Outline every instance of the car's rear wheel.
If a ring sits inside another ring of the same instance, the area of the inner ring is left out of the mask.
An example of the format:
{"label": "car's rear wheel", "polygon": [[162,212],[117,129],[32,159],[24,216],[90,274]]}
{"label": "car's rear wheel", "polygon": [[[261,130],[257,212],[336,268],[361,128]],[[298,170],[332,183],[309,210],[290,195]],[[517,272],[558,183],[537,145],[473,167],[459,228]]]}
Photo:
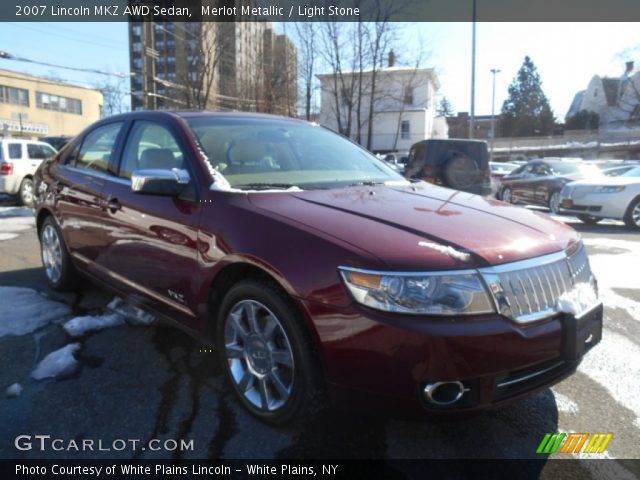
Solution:
{"label": "car's rear wheel", "polygon": [[501,196],[501,200],[507,203],[513,203],[513,201],[512,190],[507,187],[503,189]]}
{"label": "car's rear wheel", "polygon": [[217,342],[219,354],[224,364],[226,374],[241,402],[251,413],[265,422],[278,425],[294,421],[317,408],[322,389],[317,359],[313,356],[314,348],[298,311],[288,298],[275,285],[249,280],[235,285],[225,296],[219,309],[217,327]]}
{"label": "car's rear wheel", "polygon": [[559,213],[560,203],[560,192],[558,191],[553,191],[549,197],[548,203],[548,207],[551,212],[555,214]]}
{"label": "car's rear wheel", "polygon": [[44,221],[40,231],[41,258],[45,271],[45,275],[48,283],[53,289],[61,291],[70,290],[77,286],[78,275],[72,263],[60,230],[53,217],[48,216]]}
{"label": "car's rear wheel", "polygon": [[627,209],[624,219],[624,221],[627,227],[634,230],[640,230],[640,196],[632,201]]}
{"label": "car's rear wheel", "polygon": [[21,204],[29,207],[33,206],[34,202],[34,185],[33,180],[29,178],[26,178],[21,181],[18,197]]}
{"label": "car's rear wheel", "polygon": [[579,214],[581,215],[577,215],[577,218],[584,223],[588,225],[594,225],[600,222],[603,219],[600,217],[596,217],[591,215]]}

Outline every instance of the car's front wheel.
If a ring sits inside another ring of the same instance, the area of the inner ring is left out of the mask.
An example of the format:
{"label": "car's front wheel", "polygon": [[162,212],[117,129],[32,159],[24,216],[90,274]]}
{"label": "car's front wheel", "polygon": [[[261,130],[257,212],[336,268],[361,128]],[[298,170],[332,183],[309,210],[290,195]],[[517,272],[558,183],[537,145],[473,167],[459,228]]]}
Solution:
{"label": "car's front wheel", "polygon": [[19,200],[22,205],[30,207],[33,206],[34,200],[34,185],[33,180],[29,178],[26,178],[21,181],[19,192],[18,194]]}
{"label": "car's front wheel", "polygon": [[47,281],[51,288],[61,291],[70,290],[77,286],[78,275],[72,263],[63,238],[59,228],[52,216],[48,216],[43,223],[40,232],[41,257],[44,268]]}
{"label": "car's front wheel", "polygon": [[632,201],[627,209],[624,219],[626,226],[631,229],[636,230],[640,230],[640,196]]}
{"label": "car's front wheel", "polygon": [[511,189],[507,187],[503,189],[501,196],[501,200],[507,203],[513,203],[513,198]]}
{"label": "car's front wheel", "polygon": [[559,213],[560,203],[560,192],[558,191],[554,191],[549,197],[548,203],[548,207],[551,212],[551,213],[555,214]]}
{"label": "car's front wheel", "polygon": [[231,288],[224,298],[219,310],[217,325],[217,339],[218,351],[224,366],[226,374],[241,402],[253,414],[265,422],[278,425],[293,421],[317,409],[322,388],[317,359],[313,354],[314,349],[299,312],[289,299],[276,287],[271,284],[250,280],[241,282]]}

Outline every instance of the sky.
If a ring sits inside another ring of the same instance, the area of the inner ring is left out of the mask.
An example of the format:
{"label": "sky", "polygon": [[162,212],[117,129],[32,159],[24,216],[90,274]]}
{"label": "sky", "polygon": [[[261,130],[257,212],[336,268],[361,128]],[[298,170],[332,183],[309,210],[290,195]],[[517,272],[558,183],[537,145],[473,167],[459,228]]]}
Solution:
{"label": "sky", "polygon": [[[623,74],[625,60],[634,60],[640,68],[640,25],[635,23],[489,23],[479,22],[477,26],[476,45],[476,115],[488,115],[492,111],[492,67],[502,71],[496,75],[496,92],[495,111],[499,112],[509,86],[527,54],[538,68],[544,91],[558,120],[562,121],[576,92],[586,88],[593,75],[618,76]],[[4,22],[0,29],[0,49],[25,58],[68,66],[97,69],[109,72],[129,72],[127,27],[125,23],[22,23]],[[447,96],[455,111],[469,111],[471,86],[471,23],[399,23],[398,28],[402,50],[396,52],[400,60],[410,62],[422,45],[427,54],[422,65],[435,68],[441,84],[440,95]],[[0,68],[53,76],[86,86],[96,85],[107,77],[0,59]]]}

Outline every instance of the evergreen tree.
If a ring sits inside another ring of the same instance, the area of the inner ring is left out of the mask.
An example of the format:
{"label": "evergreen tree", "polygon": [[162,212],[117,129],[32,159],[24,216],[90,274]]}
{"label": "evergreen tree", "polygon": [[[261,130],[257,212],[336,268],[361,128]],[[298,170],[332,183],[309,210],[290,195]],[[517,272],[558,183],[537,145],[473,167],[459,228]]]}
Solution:
{"label": "evergreen tree", "polygon": [[447,98],[446,97],[442,97],[437,112],[439,116],[449,117],[454,115],[454,110],[451,104]]}
{"label": "evergreen tree", "polygon": [[591,130],[598,129],[599,123],[599,117],[598,113],[592,111],[582,110],[572,116],[567,118],[566,117],[565,128],[567,130]]}
{"label": "evergreen tree", "polygon": [[508,97],[503,104],[499,121],[499,130],[502,135],[508,137],[538,136],[549,135],[554,131],[555,119],[547,98],[542,90],[542,82],[535,66],[527,55],[522,65],[508,89]]}

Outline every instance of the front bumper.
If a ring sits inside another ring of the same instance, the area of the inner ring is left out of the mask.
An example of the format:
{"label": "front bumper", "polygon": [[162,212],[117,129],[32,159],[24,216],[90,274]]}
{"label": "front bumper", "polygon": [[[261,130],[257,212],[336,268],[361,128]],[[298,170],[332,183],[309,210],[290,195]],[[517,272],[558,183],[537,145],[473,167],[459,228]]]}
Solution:
{"label": "front bumper", "polygon": [[[574,372],[584,353],[600,341],[602,328],[602,304],[578,319],[565,313],[525,326],[516,325],[513,321],[496,314],[458,319],[426,318],[387,314],[356,306],[340,310],[317,304],[306,304],[321,341],[321,354],[332,400],[340,406],[375,411],[382,409],[403,412],[463,412],[485,408],[509,402],[552,385]],[[444,381],[460,381],[466,389],[460,400],[450,405],[435,405],[427,401],[423,392],[426,385]]]}
{"label": "front bumper", "polygon": [[605,218],[621,219],[624,218],[626,208],[628,204],[619,194],[587,194],[579,198],[561,197],[560,206],[560,212],[570,214],[577,215],[582,214]]}

